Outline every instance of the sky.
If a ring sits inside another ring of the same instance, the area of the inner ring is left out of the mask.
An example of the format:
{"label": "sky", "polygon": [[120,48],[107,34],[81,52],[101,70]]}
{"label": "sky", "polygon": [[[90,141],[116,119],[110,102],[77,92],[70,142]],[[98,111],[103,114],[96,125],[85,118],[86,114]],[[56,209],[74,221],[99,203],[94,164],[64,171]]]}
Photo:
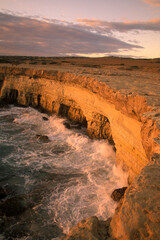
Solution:
{"label": "sky", "polygon": [[26,0],[0,0],[0,55],[47,56],[81,56],[96,57],[113,56],[141,58],[160,58],[160,0]]}

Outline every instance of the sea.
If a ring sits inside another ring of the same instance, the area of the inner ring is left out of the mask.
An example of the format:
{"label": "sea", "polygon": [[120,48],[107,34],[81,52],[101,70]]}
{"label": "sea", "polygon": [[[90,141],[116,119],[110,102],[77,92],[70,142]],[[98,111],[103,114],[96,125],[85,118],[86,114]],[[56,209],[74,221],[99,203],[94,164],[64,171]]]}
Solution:
{"label": "sea", "polygon": [[105,140],[95,140],[91,139],[87,136],[85,128],[79,129],[67,129],[63,123],[67,120],[53,115],[49,116],[30,107],[26,108],[10,105],[9,107],[0,109],[0,186],[6,191],[6,197],[0,200],[0,210],[3,206],[2,213],[7,206],[9,212],[6,218],[0,212],[0,239],[7,240],[5,239],[42,240],[56,240],[68,233],[70,228],[74,226],[81,220],[90,216],[96,216],[102,220],[106,220],[113,215],[117,204],[111,198],[111,194],[114,189],[127,186],[127,175],[120,167],[115,165],[115,152],[112,146]]}

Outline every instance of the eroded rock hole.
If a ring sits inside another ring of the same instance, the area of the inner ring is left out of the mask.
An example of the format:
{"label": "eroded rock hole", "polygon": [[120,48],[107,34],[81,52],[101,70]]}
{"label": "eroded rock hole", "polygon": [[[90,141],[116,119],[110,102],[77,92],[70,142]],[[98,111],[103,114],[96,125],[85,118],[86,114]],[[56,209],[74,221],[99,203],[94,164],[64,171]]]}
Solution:
{"label": "eroded rock hole", "polygon": [[78,123],[81,123],[82,126],[87,127],[87,122],[86,118],[83,113],[83,111],[79,108],[77,108],[65,105],[66,104],[60,104],[59,110],[58,113],[60,116],[65,117],[70,120]]}
{"label": "eroded rock hole", "polygon": [[4,100],[9,104],[17,103],[18,94],[18,90],[14,89],[7,89],[5,95]]}
{"label": "eroded rock hole", "polygon": [[41,107],[41,97],[40,93],[37,97],[37,106],[40,107]]}
{"label": "eroded rock hole", "polygon": [[29,106],[34,106],[34,98],[33,94],[28,92],[28,93],[25,94],[26,105]]}
{"label": "eroded rock hole", "polygon": [[64,105],[65,104],[60,104],[59,110],[58,114],[63,117],[68,117],[68,113],[70,106]]}
{"label": "eroded rock hole", "polygon": [[[110,144],[114,146],[115,146],[115,144],[113,140],[111,128],[109,120],[107,117],[102,115],[98,113],[94,113],[91,120],[88,120],[87,125],[87,132],[90,138],[103,139],[107,139]],[[115,147],[114,148],[116,151]]]}
{"label": "eroded rock hole", "polygon": [[3,73],[0,73],[0,91],[3,85],[4,78],[5,78]]}

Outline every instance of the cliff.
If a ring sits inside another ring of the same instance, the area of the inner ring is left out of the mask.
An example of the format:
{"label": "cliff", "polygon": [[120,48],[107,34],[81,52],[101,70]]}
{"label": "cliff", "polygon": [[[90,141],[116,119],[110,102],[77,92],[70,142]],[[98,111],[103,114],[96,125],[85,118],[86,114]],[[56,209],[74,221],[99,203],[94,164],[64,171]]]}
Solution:
{"label": "cliff", "polygon": [[132,183],[126,192],[124,197],[119,204],[113,217],[111,223],[111,227],[112,235],[117,239],[128,239],[126,240],[135,239],[152,240],[159,239],[160,235],[160,200],[159,202],[160,194],[160,156],[155,154],[152,158],[152,161],[148,165],[144,167],[141,172]]}
{"label": "cliff", "polygon": [[[123,217],[125,208],[126,216],[134,215],[134,211],[131,210],[136,202],[132,202],[133,195],[136,198],[137,191],[142,192],[137,198],[138,199],[144,194],[145,198],[152,198],[152,195],[145,195],[145,187],[153,181],[148,182],[147,178],[152,179],[154,172],[147,170],[149,174],[145,179],[145,169],[152,169],[151,159],[155,153],[160,154],[160,98],[159,94],[160,86],[158,74],[151,72],[136,73],[138,77],[133,77],[134,73],[129,76],[115,74],[115,69],[106,76],[105,70],[97,73],[97,69],[91,68],[86,72],[72,66],[47,68],[43,66],[36,67],[32,65],[29,67],[25,65],[14,67],[2,64],[0,68],[0,99],[10,103],[15,103],[39,108],[51,113],[54,112],[75,121],[80,122],[86,126],[88,135],[92,138],[104,138],[114,145],[116,152],[116,162],[122,165],[123,169],[129,172],[129,183],[132,183],[125,195],[123,203],[116,212],[111,222],[112,234],[118,239],[131,239],[130,235],[130,231],[126,225],[130,223],[127,217]],[[133,229],[139,228],[139,222],[133,218]],[[157,197],[157,179],[155,183],[154,193]],[[154,83],[149,77],[151,74],[156,76]],[[135,178],[141,179],[143,175],[143,184],[139,183],[140,180],[134,180]],[[149,206],[153,204],[153,200],[146,203]],[[138,211],[137,212],[137,218],[139,218]],[[142,217],[144,213],[139,213]],[[155,238],[145,238],[149,239]]]}

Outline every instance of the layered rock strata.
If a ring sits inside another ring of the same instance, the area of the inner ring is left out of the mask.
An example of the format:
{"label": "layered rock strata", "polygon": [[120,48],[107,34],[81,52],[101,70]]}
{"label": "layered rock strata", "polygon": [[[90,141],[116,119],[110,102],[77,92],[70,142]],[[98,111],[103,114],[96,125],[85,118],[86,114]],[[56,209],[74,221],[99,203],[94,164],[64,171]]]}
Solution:
{"label": "layered rock strata", "polygon": [[141,172],[132,183],[130,187],[127,190],[124,197],[119,204],[113,217],[111,223],[111,231],[114,238],[121,240],[130,240],[134,239],[141,240],[155,240],[160,238],[160,200],[159,202],[160,196],[160,154],[159,156],[155,154],[150,162]]}
{"label": "layered rock strata", "polygon": [[8,103],[14,103],[41,108],[49,112],[55,112],[70,119],[81,123],[87,126],[87,132],[90,137],[103,138],[107,138],[110,142],[115,144],[116,152],[116,157],[117,163],[121,163],[126,170],[129,171],[130,183],[134,178],[149,161],[153,153],[158,152],[160,153],[159,142],[159,135],[160,131],[157,118],[159,116],[157,112],[151,117],[143,114],[147,112],[152,111],[152,107],[147,105],[146,99],[138,95],[132,94],[131,95],[121,94],[117,91],[116,92],[103,83],[98,81],[91,76],[78,75],[71,73],[61,72],[54,70],[50,71],[25,68],[0,67],[1,90],[0,97]]}
{"label": "layered rock strata", "polygon": [[[126,191],[124,197],[120,202],[111,222],[110,231],[113,237],[119,240],[130,239],[158,239],[159,235],[159,205],[158,201],[159,197],[159,182],[160,172],[159,167],[160,155],[160,103],[157,96],[159,85],[156,85],[155,91],[147,92],[143,94],[127,91],[123,91],[123,85],[119,91],[119,85],[116,89],[112,87],[115,83],[109,84],[96,78],[91,74],[87,75],[64,71],[56,70],[40,70],[32,68],[10,67],[0,67],[0,97],[1,101],[35,107],[50,112],[54,112],[67,118],[86,126],[88,135],[92,138],[104,138],[114,145],[116,150],[116,161],[121,164],[129,173],[129,181],[131,184]],[[85,232],[86,226],[89,239],[102,239],[102,235],[101,226],[105,228],[105,223],[101,224],[96,218],[92,218],[90,228],[90,219],[85,220],[72,230],[67,239],[74,239],[71,237],[78,236],[81,240]],[[76,235],[77,230],[80,229],[80,235]],[[95,232],[95,223],[99,226]]]}

